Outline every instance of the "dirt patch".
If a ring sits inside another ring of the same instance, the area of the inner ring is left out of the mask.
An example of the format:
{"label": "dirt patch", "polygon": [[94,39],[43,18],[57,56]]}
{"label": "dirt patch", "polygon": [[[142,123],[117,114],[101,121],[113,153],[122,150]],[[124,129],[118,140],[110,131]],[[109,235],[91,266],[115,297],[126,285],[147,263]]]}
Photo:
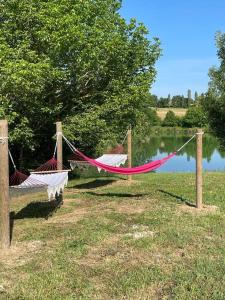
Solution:
{"label": "dirt patch", "polygon": [[82,219],[88,214],[89,214],[89,210],[88,212],[87,209],[83,208],[79,208],[79,209],[76,208],[73,212],[61,215],[60,216],[56,215],[55,215],[45,222],[48,223],[54,224],[57,223],[75,223]]}
{"label": "dirt patch", "polygon": [[114,269],[111,269],[113,265],[121,264],[124,270],[128,270],[134,268],[134,267],[145,266],[160,265],[166,272],[172,267],[169,257],[160,252],[158,248],[149,250],[151,251],[151,256],[148,249],[147,253],[145,249],[136,248],[129,245],[123,240],[124,234],[116,234],[118,235],[111,236],[105,239],[102,243],[95,247],[90,248],[87,254],[81,258],[75,261],[79,264],[83,266],[95,267],[104,267],[105,272],[109,273],[109,276],[114,276]]}
{"label": "dirt patch", "polygon": [[122,300],[146,300],[150,299],[153,300],[157,300],[162,299],[161,290],[161,288],[156,284],[151,284],[150,286],[142,288],[135,290],[133,290],[131,295],[122,296],[121,299]]}
{"label": "dirt patch", "polygon": [[140,184],[141,182],[140,180],[136,180],[132,179],[131,181],[124,179],[126,180],[115,180],[115,182],[112,182],[111,185],[116,186],[131,186],[135,184]]}
{"label": "dirt patch", "polygon": [[139,214],[143,213],[151,208],[152,210],[152,206],[156,203],[151,199],[151,202],[149,202],[149,199],[145,198],[146,199],[141,199],[141,195],[140,197],[137,196],[136,200],[135,198],[126,200],[122,200],[120,203],[116,202],[111,202],[111,208],[113,208],[116,212],[124,214]]}
{"label": "dirt patch", "polygon": [[40,252],[41,250],[46,244],[45,242],[38,240],[34,241],[24,242],[15,242],[17,243],[11,245],[10,249],[0,251],[0,263],[1,263],[7,267],[21,266],[31,259],[31,255],[29,254],[36,254]]}
{"label": "dirt patch", "polygon": [[141,264],[153,264],[153,258],[145,255],[140,249],[136,249],[129,247],[122,241],[123,235],[116,234],[118,235],[111,237],[109,237],[103,241],[99,246],[90,248],[87,255],[79,260],[79,264],[91,266],[99,266],[104,265],[106,269],[108,265],[111,270],[111,264],[116,262],[121,263],[125,266],[126,262],[128,267],[135,266]]}
{"label": "dirt patch", "polygon": [[190,213],[196,215],[201,215],[213,213],[217,213],[219,212],[219,208],[217,206],[211,205],[203,205],[202,209],[198,209],[194,206],[183,205],[179,206],[179,209],[183,210],[182,211]]}
{"label": "dirt patch", "polygon": [[147,209],[146,205],[142,205],[144,206],[142,207],[141,208],[139,203],[134,203],[133,205],[131,204],[123,204],[115,206],[115,211],[119,213],[128,214],[138,214],[142,213]]}

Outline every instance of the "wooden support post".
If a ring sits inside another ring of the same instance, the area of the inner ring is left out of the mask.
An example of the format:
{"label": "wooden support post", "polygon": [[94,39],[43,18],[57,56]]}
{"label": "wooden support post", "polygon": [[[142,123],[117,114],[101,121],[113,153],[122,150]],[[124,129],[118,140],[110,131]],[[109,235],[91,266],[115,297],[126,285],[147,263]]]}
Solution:
{"label": "wooden support post", "polygon": [[62,123],[60,122],[56,122],[56,128],[57,144],[57,170],[62,170],[63,166],[63,157],[62,140]]}
{"label": "wooden support post", "polygon": [[5,249],[6,249],[10,247],[10,227],[9,206],[9,170],[8,147],[8,122],[5,120],[0,120],[0,248]]}
{"label": "wooden support post", "polygon": [[[131,126],[128,130],[127,139],[128,155],[128,167],[131,168],[132,166],[132,135]],[[128,180],[131,181],[132,179],[132,175],[128,175]]]}
{"label": "wooden support post", "polygon": [[202,129],[198,129],[196,135],[196,206],[198,209],[202,209],[202,139],[203,133]]}
{"label": "wooden support post", "polygon": [[[63,168],[63,154],[62,137],[62,123],[60,122],[56,122],[56,128],[57,146],[57,170],[62,170]],[[63,202],[63,191],[61,190],[59,195],[57,197],[56,195],[56,200],[60,203],[62,204]]]}

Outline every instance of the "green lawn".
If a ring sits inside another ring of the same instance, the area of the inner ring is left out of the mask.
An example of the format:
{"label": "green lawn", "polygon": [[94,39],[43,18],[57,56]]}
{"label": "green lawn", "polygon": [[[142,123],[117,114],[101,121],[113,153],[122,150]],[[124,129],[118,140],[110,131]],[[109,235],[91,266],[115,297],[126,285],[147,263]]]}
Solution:
{"label": "green lawn", "polygon": [[142,299],[225,299],[225,173],[204,173],[204,201],[207,206],[201,211],[197,211],[192,205],[195,200],[195,179],[193,174],[152,174],[134,177],[134,181],[130,186],[126,180],[115,178],[84,179],[71,181],[65,193],[65,203],[47,219],[47,214],[53,210],[53,205],[45,202],[45,195],[36,195],[12,200],[11,211],[14,211],[12,246],[9,251],[0,254],[0,299]]}

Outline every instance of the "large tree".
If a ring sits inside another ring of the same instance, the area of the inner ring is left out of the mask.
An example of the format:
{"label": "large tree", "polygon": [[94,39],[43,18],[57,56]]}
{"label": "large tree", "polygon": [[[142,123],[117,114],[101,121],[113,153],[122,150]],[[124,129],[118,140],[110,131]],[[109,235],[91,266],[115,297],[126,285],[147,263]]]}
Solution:
{"label": "large tree", "polygon": [[0,0],[1,21],[0,26],[0,117],[7,117],[10,122],[10,132],[11,140],[17,148],[47,151],[50,144],[50,138],[54,132],[54,121],[63,120],[67,134],[76,141],[78,145],[91,151],[98,149],[106,141],[115,139],[120,137],[128,124],[136,125],[139,121],[147,118],[145,110],[149,97],[149,89],[154,80],[156,74],[154,65],[160,54],[159,41],[156,37],[151,42],[147,37],[148,32],[144,24],[139,24],[133,19],[128,23],[120,16],[119,11],[122,2],[118,0],[4,0]]}
{"label": "large tree", "polygon": [[216,42],[218,50],[217,53],[219,60],[220,65],[216,68],[217,67],[211,68],[209,75],[211,79],[208,92],[204,100],[202,103],[208,114],[209,121],[212,128],[217,136],[223,139],[224,144],[225,130],[225,33],[216,33]]}

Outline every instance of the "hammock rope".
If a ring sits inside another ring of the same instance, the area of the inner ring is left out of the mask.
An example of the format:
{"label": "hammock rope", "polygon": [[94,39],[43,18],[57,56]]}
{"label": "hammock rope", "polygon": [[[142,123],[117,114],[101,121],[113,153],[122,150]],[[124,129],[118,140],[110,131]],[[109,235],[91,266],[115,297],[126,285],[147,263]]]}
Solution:
{"label": "hammock rope", "polygon": [[54,150],[53,157],[55,158],[58,144],[58,134],[56,134],[56,141]]}
{"label": "hammock rope", "polygon": [[27,181],[28,176],[17,170],[16,164],[15,163],[11,152],[9,148],[8,150],[9,156],[14,169],[14,173],[9,177],[9,185],[12,186],[16,186],[22,184],[26,179]]}
{"label": "hammock rope", "polygon": [[13,158],[11,152],[9,148],[8,150],[9,156],[13,166],[15,170],[17,169]]}
{"label": "hammock rope", "polygon": [[175,152],[180,152],[191,140],[192,142],[192,140],[196,135],[197,134],[194,135],[186,142]]}
{"label": "hammock rope", "polygon": [[[57,169],[58,162],[56,158],[56,154],[58,145],[58,141],[59,135],[62,135],[62,132],[57,132],[56,137],[56,141],[52,158],[46,162],[36,169],[35,170],[34,172],[47,172],[56,171]],[[66,169],[64,165],[63,168],[64,169]]]}
{"label": "hammock rope", "polygon": [[186,142],[176,151],[161,159],[139,166],[130,168],[116,167],[104,164],[98,161],[87,156],[77,149],[75,147],[63,134],[63,137],[70,149],[78,154],[86,161],[90,164],[98,168],[100,168],[111,173],[114,173],[126,175],[139,174],[149,172],[157,169],[160,167],[185,147],[196,135],[194,135]]}
{"label": "hammock rope", "polygon": [[122,145],[124,145],[126,139],[128,134],[129,129],[131,129],[131,125],[129,125],[126,131],[125,137],[124,138],[122,142]]}

